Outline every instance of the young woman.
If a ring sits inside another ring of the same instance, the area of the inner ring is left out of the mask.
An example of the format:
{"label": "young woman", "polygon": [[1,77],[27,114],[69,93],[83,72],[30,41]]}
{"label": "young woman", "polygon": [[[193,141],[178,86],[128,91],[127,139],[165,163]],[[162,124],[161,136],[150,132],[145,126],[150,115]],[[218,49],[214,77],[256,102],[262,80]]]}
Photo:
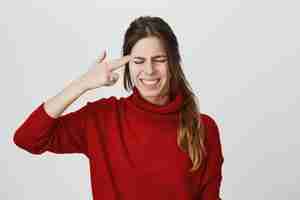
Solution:
{"label": "young woman", "polygon": [[[177,200],[221,200],[219,193],[222,179],[222,165],[224,160],[220,140],[219,130],[213,118],[206,114],[200,112],[197,103],[197,99],[183,73],[177,39],[170,27],[164,20],[158,17],[142,16],[132,22],[125,34],[123,48],[123,56],[119,59],[107,60],[105,51],[98,59],[97,63],[84,74],[72,82],[58,94],[39,105],[16,131],[14,137],[15,144],[21,148],[33,154],[41,154],[47,151],[55,153],[83,153],[89,161],[93,196],[95,200],[103,199],[108,200],[164,200],[168,199]],[[124,88],[133,94],[118,99],[114,96],[99,99],[88,103],[77,111],[62,115],[63,111],[82,94],[89,90],[101,87],[107,87],[116,83],[119,77],[115,70],[125,66],[123,81]]]}

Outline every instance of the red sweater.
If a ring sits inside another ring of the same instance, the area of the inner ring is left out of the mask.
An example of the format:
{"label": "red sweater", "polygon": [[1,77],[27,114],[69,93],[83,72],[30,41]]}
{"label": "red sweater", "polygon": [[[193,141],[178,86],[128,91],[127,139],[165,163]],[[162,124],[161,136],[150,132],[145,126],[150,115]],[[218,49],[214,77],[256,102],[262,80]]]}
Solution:
{"label": "red sweater", "polygon": [[161,106],[150,103],[142,98],[138,90],[134,88],[133,93],[127,97],[117,98],[113,96],[99,99],[93,102],[89,102],[84,106],[76,111],[63,115],[56,119],[47,114],[42,103],[33,111],[16,131],[13,139],[15,144],[21,148],[33,154],[41,154],[47,151],[55,153],[81,153],[88,157],[90,169],[93,200],[164,200],[168,199],[177,200],[220,200],[219,191],[222,178],[222,172],[223,157],[218,127],[213,119],[209,115],[201,113],[202,121],[207,131],[207,139],[205,143],[208,151],[208,156],[203,166],[193,175],[187,171],[193,166],[188,155],[180,150],[177,144],[178,113],[181,106],[183,97],[179,91],[169,104]]}

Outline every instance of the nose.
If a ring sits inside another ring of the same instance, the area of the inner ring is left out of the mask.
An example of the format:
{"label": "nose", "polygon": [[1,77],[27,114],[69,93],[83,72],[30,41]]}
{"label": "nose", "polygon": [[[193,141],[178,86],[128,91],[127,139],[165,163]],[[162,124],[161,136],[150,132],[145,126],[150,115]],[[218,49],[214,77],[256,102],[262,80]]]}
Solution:
{"label": "nose", "polygon": [[150,74],[152,74],[154,71],[152,62],[148,62],[145,67],[145,73]]}

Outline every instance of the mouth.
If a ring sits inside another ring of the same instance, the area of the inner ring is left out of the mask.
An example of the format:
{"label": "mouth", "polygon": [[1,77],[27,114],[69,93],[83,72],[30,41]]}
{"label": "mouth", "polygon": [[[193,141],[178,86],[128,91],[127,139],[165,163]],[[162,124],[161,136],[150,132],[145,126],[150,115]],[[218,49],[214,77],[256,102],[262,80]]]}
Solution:
{"label": "mouth", "polygon": [[144,79],[139,79],[143,85],[144,86],[148,88],[155,88],[159,85],[160,81],[160,79],[150,79],[152,80],[148,79],[150,80]]}

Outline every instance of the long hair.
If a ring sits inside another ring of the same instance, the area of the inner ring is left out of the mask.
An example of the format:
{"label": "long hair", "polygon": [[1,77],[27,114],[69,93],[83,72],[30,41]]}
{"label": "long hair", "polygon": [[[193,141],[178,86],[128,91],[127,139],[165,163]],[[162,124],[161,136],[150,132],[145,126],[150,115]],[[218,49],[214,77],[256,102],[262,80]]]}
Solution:
{"label": "long hair", "polygon": [[[174,94],[179,89],[183,92],[184,98],[183,105],[179,113],[179,122],[180,122],[177,139],[177,143],[180,149],[188,154],[193,164],[190,172],[196,171],[202,163],[207,153],[204,145],[205,133],[200,115],[198,100],[194,94],[183,72],[181,65],[181,57],[179,52],[177,39],[170,26],[160,17],[140,16],[130,23],[130,25],[125,33],[122,49],[123,56],[130,54],[135,43],[141,39],[148,37],[155,37],[159,38],[166,50],[171,78],[170,79],[170,95]],[[129,63],[125,63],[125,67],[123,85],[126,91],[131,91],[134,86],[130,77],[129,67]]]}

